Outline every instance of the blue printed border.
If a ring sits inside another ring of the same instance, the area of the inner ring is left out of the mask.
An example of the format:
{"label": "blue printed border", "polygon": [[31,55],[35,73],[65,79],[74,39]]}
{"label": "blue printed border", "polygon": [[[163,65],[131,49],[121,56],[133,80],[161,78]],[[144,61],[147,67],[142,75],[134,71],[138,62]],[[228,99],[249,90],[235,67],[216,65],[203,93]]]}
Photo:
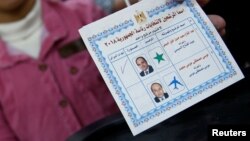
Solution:
{"label": "blue printed border", "polygon": [[[227,79],[236,75],[236,72],[228,59],[225,55],[225,53],[214,36],[212,31],[208,28],[207,24],[200,15],[200,14],[195,8],[191,0],[186,0],[185,3],[189,8],[194,15],[194,17],[198,20],[201,25],[207,36],[210,40],[229,71],[229,72],[221,74],[204,83],[199,86],[194,88],[174,99],[144,114],[139,118],[137,118],[135,112],[134,114],[133,109],[128,100],[126,99],[125,94],[122,89],[118,84],[117,78],[114,75],[100,49],[96,42],[106,38],[109,36],[126,29],[129,27],[134,25],[134,22],[131,20],[126,21],[106,31],[100,33],[89,38],[88,39],[91,45],[94,52],[102,66],[112,85],[120,99],[122,104],[127,112],[135,128],[136,127],[144,123],[157,116],[159,116],[163,113],[172,109],[186,101],[187,101],[198,95],[202,94],[205,91],[222,82]],[[158,7],[148,12],[148,16],[152,17],[173,7],[178,4],[175,2],[171,2],[163,6]]]}

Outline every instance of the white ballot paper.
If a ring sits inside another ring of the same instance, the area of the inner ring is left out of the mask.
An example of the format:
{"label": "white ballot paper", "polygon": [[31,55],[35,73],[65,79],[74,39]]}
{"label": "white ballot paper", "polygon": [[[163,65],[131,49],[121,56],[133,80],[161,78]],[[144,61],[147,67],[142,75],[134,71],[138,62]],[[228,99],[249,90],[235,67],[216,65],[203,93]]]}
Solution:
{"label": "white ballot paper", "polygon": [[238,81],[244,77],[241,71],[218,33],[206,15],[202,10],[195,0],[185,0],[181,5],[173,0],[144,0],[135,4],[102,19],[81,28],[79,31],[93,59],[97,66],[121,111],[133,134],[136,135],[149,128],[176,114]]}

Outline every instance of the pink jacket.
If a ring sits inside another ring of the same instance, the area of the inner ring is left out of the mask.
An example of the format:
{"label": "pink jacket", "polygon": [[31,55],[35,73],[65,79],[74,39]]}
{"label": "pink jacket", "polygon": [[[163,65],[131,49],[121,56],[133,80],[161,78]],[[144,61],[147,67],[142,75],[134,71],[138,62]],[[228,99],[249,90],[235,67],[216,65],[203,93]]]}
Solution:
{"label": "pink jacket", "polygon": [[99,119],[118,111],[118,109],[89,54],[86,50],[80,51],[76,48],[72,49],[70,43],[80,38],[78,31],[80,27],[104,16],[103,12],[92,4],[92,0],[75,0],[57,3],[48,2],[47,0],[42,0],[42,7],[43,19],[46,30],[42,44],[42,50],[39,59],[35,60],[23,54],[19,54],[14,51],[9,49],[3,41],[0,41],[0,141],[63,141],[69,136],[78,130]]}

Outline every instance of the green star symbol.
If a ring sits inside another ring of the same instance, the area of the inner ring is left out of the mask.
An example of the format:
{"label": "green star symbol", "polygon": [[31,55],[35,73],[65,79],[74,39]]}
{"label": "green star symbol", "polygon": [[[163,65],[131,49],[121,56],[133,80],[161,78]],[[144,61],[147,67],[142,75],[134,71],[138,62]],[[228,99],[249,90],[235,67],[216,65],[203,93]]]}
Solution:
{"label": "green star symbol", "polygon": [[163,57],[163,52],[162,54],[158,54],[156,51],[156,56],[153,58],[156,59],[158,61],[158,65],[161,61],[165,61]]}

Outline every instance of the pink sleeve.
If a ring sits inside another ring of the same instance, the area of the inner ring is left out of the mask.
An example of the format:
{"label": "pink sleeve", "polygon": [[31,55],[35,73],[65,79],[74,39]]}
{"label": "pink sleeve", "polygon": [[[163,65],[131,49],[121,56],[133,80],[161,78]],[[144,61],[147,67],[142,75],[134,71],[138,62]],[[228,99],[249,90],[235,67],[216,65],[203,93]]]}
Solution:
{"label": "pink sleeve", "polygon": [[87,24],[88,23],[95,21],[105,16],[106,15],[104,11],[99,6],[95,4],[94,0],[67,0],[63,3],[67,4],[65,5],[75,11],[79,18],[83,19],[84,20],[83,22]]}
{"label": "pink sleeve", "polygon": [[[19,141],[16,138],[14,134],[8,125],[7,120],[5,118],[3,111],[1,99],[0,100],[0,141]],[[0,80],[0,94],[3,94],[4,92],[4,90],[1,79]]]}
{"label": "pink sleeve", "polygon": [[0,104],[0,141],[18,141],[13,133],[9,127],[7,122],[3,114],[2,108]]}

